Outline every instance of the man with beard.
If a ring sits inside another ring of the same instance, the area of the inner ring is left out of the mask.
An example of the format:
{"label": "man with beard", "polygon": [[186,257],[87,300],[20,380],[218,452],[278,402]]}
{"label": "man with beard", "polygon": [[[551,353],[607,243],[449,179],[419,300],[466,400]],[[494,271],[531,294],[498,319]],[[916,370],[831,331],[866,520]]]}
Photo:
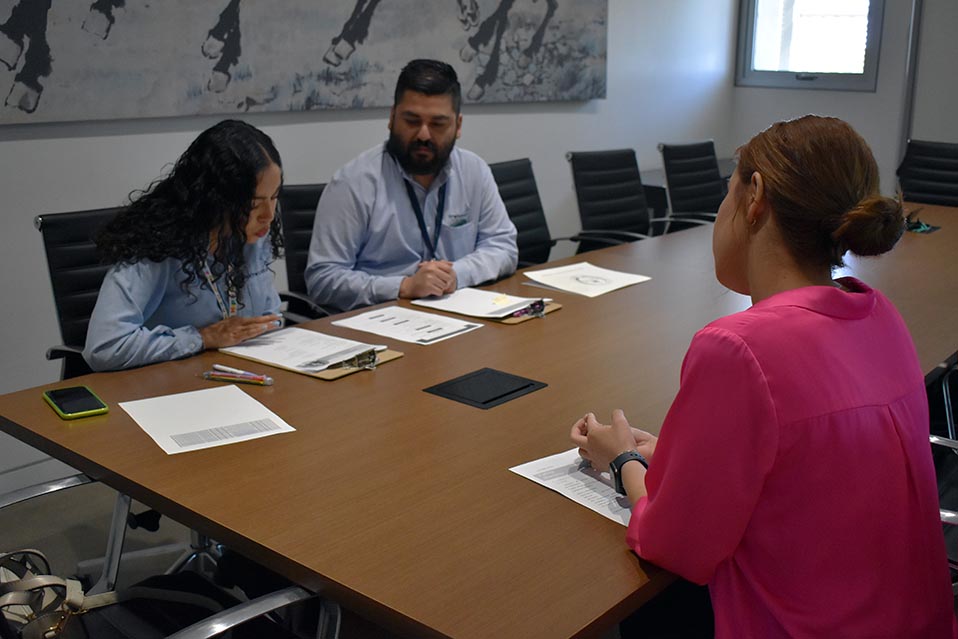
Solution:
{"label": "man with beard", "polygon": [[366,151],[339,170],[326,187],[318,204],[305,277],[310,297],[327,310],[342,311],[401,298],[413,299],[452,293],[458,288],[478,285],[512,273],[517,263],[516,230],[507,214],[488,165],[474,153],[454,147],[461,130],[461,90],[454,68],[435,60],[415,60],[406,65],[398,79],[388,125],[390,134],[387,142]]}

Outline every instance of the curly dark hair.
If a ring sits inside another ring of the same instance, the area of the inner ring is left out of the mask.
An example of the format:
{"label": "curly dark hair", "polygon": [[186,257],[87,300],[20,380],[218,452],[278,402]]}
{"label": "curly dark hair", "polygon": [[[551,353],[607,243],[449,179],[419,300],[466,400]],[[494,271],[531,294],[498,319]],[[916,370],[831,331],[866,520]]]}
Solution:
{"label": "curly dark hair", "polygon": [[[269,136],[243,121],[224,120],[201,133],[176,162],[169,174],[156,180],[146,190],[131,192],[129,205],[99,231],[95,239],[101,259],[106,263],[135,263],[141,260],[162,261],[170,257],[181,260],[184,277],[180,285],[186,293],[209,258],[212,231],[217,233],[211,271],[217,279],[225,274],[227,286],[241,294],[247,278],[243,249],[246,243],[245,231],[260,174],[273,163],[282,169],[280,156]],[[282,255],[283,244],[280,215],[271,222],[270,241],[274,260]]]}

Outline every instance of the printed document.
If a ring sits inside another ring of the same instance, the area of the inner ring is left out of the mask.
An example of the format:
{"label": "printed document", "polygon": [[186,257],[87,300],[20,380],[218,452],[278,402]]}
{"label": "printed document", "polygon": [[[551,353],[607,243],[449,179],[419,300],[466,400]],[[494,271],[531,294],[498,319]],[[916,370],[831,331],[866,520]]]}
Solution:
{"label": "printed document", "polygon": [[168,455],[224,445],[296,430],[282,419],[235,385],[226,386],[120,403],[118,404]]}
{"label": "printed document", "polygon": [[481,328],[482,324],[462,321],[447,317],[413,310],[397,306],[390,306],[333,322],[334,325],[372,333],[397,340],[424,345],[428,345]]}
{"label": "printed document", "polygon": [[553,288],[590,297],[595,297],[615,290],[646,281],[652,278],[646,276],[616,271],[595,266],[587,262],[582,262],[565,266],[524,272],[526,276],[535,281]]}
{"label": "printed document", "polygon": [[542,301],[542,298],[531,298],[519,297],[491,291],[487,291],[471,288],[464,288],[442,297],[413,300],[412,304],[438,310],[476,317],[491,318],[503,318],[527,308],[534,303]]}
{"label": "printed document", "polygon": [[631,515],[630,505],[627,497],[617,493],[608,474],[599,472],[579,456],[577,447],[573,449],[511,468],[511,471],[555,491],[564,496],[614,521],[627,526]]}
{"label": "printed document", "polygon": [[305,373],[316,373],[372,350],[384,350],[385,348],[332,336],[301,328],[292,327],[268,333],[235,346],[218,349],[221,351],[249,359]]}

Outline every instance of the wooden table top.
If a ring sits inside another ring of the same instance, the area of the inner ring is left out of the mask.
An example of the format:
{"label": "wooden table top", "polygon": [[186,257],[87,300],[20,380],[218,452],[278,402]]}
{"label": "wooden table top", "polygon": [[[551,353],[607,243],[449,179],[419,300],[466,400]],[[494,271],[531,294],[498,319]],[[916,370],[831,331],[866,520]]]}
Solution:
{"label": "wooden table top", "polygon": [[[557,292],[546,293],[564,306],[545,318],[510,326],[491,323],[476,331],[428,347],[384,341],[406,356],[376,369],[329,382],[263,366],[277,379],[274,387],[241,387],[297,429],[292,433],[173,456],[165,455],[116,403],[212,386],[198,376],[214,362],[250,366],[242,360],[214,353],[129,371],[91,375],[42,388],[87,384],[112,407],[109,415],[63,422],[42,401],[39,387],[0,397],[0,429],[268,565],[305,586],[322,591],[383,626],[410,636],[545,638],[600,635],[671,581],[671,575],[637,558],[624,544],[625,528],[508,471],[512,466],[571,448],[568,433],[573,421],[589,410],[607,419],[612,409],[621,406],[634,424],[656,432],[676,392],[681,361],[694,332],[711,319],[747,308],[749,299],[726,290],[714,280],[708,227],[560,260],[558,264],[584,259],[600,266],[652,276],[650,281],[593,299]],[[946,227],[926,237],[909,234],[885,261],[855,261],[850,271],[882,289],[896,302],[914,332],[925,371],[957,350],[942,309],[958,292],[958,274],[947,267],[955,237],[945,210],[926,207],[921,219]],[[486,411],[424,393],[422,389],[486,366],[548,383],[548,387]],[[496,285],[495,289],[530,297],[544,294],[520,274]],[[328,317],[307,326],[335,335],[378,343],[381,338],[330,325]],[[916,280],[915,270],[929,274],[925,282]]]}

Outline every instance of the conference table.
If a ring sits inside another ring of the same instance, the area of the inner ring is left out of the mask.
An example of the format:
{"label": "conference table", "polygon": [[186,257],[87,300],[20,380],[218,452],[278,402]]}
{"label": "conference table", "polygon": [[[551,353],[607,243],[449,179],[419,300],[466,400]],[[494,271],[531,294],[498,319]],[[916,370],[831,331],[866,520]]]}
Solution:
{"label": "conference table", "polygon": [[[698,228],[559,260],[549,266],[586,260],[598,266],[651,276],[651,280],[592,299],[531,286],[521,272],[490,287],[511,294],[552,297],[563,307],[545,317],[510,326],[486,321],[481,329],[427,347],[384,340],[405,357],[330,383],[214,353],[122,372],[100,373],[0,396],[0,429],[272,568],[305,587],[328,596],[394,633],[412,637],[599,637],[675,579],[672,575],[639,558],[626,547],[624,527],[509,471],[510,467],[571,448],[568,433],[573,422],[589,410],[607,421],[613,408],[623,408],[633,424],[657,432],[677,389],[682,358],[695,331],[714,318],[748,308],[749,298],[727,291],[714,280],[709,227]],[[124,401],[213,387],[199,376],[215,362],[268,371],[277,381],[270,387],[241,387],[293,426],[296,432],[176,455],[166,455],[117,404]],[[893,252],[880,259],[850,259],[846,271],[882,289],[898,306],[914,336],[922,366],[931,379],[943,361],[953,361],[958,342],[946,301],[958,299],[958,274],[951,263],[958,236],[952,219],[958,211],[925,206],[920,218],[943,228],[929,235],[907,234]],[[486,411],[426,393],[422,389],[487,366],[546,383],[546,387]],[[40,399],[41,389],[87,384],[112,407],[109,415],[63,422]],[[305,327],[376,344],[384,339],[335,326],[326,317]]]}

